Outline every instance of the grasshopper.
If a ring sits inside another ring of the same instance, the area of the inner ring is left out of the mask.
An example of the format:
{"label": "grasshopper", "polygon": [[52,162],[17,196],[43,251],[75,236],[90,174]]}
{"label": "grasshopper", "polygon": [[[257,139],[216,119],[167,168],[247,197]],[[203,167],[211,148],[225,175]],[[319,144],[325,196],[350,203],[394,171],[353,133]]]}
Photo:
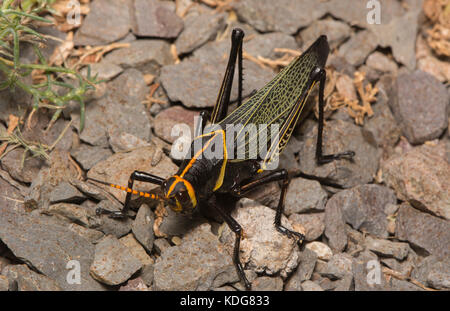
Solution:
{"label": "grasshopper", "polygon": [[[245,275],[244,270],[239,258],[241,240],[243,231],[239,223],[217,203],[217,195],[227,194],[240,198],[250,191],[264,184],[281,181],[282,187],[274,222],[276,229],[283,234],[296,239],[299,244],[304,240],[303,234],[288,229],[281,224],[285,197],[290,178],[301,177],[317,180],[323,184],[336,187],[340,186],[326,179],[296,171],[289,172],[285,169],[267,170],[268,166],[282,151],[287,144],[305,106],[306,100],[315,84],[319,84],[319,122],[315,157],[319,165],[343,158],[351,159],[354,155],[353,151],[324,155],[322,151],[322,136],[324,120],[324,89],[326,77],[325,65],[329,52],[329,47],[326,36],[321,36],[302,54],[281,71],[265,86],[254,94],[246,101],[242,103],[242,48],[244,32],[237,28],[232,30],[230,55],[222,84],[213,110],[210,115],[205,111],[200,113],[191,147],[176,174],[166,179],[145,172],[135,171],[130,176],[127,188],[99,181],[98,182],[127,191],[123,209],[115,212],[97,209],[97,213],[105,213],[114,218],[126,217],[132,194],[136,194],[167,203],[174,211],[187,214],[192,214],[201,207],[215,210],[235,234],[235,242],[233,260],[238,273],[246,288],[250,289],[251,285]],[[259,126],[257,131],[249,132],[239,131],[230,143],[227,139],[227,126],[236,124],[277,125],[279,130],[263,142],[267,148],[265,155],[254,158],[249,157],[254,148],[248,143],[256,138],[263,130],[265,126]],[[149,182],[160,186],[162,195],[133,191],[133,181]],[[237,108],[229,114],[230,97],[236,64],[238,68],[238,91]],[[223,147],[219,156],[211,157],[205,156],[213,145]],[[230,156],[243,148],[244,157],[236,158]],[[213,128],[204,132],[208,119]]]}

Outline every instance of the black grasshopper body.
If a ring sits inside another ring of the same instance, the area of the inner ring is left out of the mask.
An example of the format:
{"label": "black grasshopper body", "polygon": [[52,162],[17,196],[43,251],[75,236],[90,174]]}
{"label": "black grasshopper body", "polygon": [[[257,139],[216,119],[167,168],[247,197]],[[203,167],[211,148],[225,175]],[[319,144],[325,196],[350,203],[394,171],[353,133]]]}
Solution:
{"label": "black grasshopper body", "polygon": [[[156,200],[165,201],[174,211],[189,214],[193,213],[201,207],[214,210],[225,221],[236,236],[233,258],[237,270],[247,289],[251,286],[244,273],[243,267],[239,259],[239,247],[243,231],[240,225],[218,204],[216,199],[219,194],[229,194],[237,198],[244,196],[248,192],[266,183],[282,181],[282,188],[274,222],[277,231],[303,242],[304,235],[281,226],[281,220],[288,183],[290,178],[299,176],[317,180],[330,186],[339,186],[323,178],[305,174],[299,171],[289,172],[284,169],[268,169],[269,164],[280,154],[287,143],[303,111],[307,97],[315,84],[319,84],[319,124],[316,151],[316,159],[319,164],[326,163],[337,159],[353,157],[354,153],[350,151],[329,155],[322,155],[323,107],[324,109],[323,94],[326,75],[324,68],[329,50],[326,36],[321,36],[301,55],[279,73],[264,87],[255,93],[242,104],[242,46],[244,31],[235,28],[232,33],[232,44],[228,64],[215,106],[209,118],[210,124],[205,131],[209,113],[202,112],[196,128],[196,134],[190,149],[176,174],[166,179],[148,173],[136,171],[131,174],[127,188],[113,185],[111,186],[128,191],[122,212],[110,212],[98,209],[98,213],[108,213],[110,217],[121,218],[126,216],[132,194],[140,194]],[[238,68],[239,77],[238,86],[238,107],[228,115],[231,89],[236,63]],[[140,193],[132,189],[135,180],[156,184],[160,186],[162,195]],[[228,125],[255,125],[256,131],[251,132],[241,131],[234,133],[231,140],[227,139]],[[258,138],[270,125],[277,125],[278,132],[266,134],[266,139],[251,146],[250,142]],[[206,156],[213,146],[223,146],[222,151],[214,157]],[[267,151],[262,155],[255,152],[254,148],[260,148],[264,143]]]}

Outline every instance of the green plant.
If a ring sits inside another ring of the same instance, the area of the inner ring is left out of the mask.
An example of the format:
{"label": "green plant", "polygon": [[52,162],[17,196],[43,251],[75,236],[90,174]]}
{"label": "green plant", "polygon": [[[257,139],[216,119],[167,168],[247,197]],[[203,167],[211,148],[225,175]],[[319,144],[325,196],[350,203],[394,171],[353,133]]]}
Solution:
{"label": "green plant", "polygon": [[[85,115],[85,105],[83,97],[89,89],[95,89],[95,84],[99,83],[95,77],[91,77],[89,67],[87,77],[83,76],[75,70],[65,67],[48,65],[40,50],[39,45],[46,39],[31,27],[33,22],[53,23],[49,20],[38,15],[45,11],[51,11],[50,5],[54,0],[25,0],[16,5],[14,0],[4,0],[0,9],[0,74],[0,90],[8,88],[12,91],[17,86],[33,96],[33,110],[43,107],[56,109],[50,122],[52,124],[57,120],[65,106],[71,101],[77,101],[80,107],[80,131],[84,129]],[[26,64],[20,62],[20,43],[25,41],[30,43],[38,59],[38,64]],[[29,76],[33,70],[39,70],[44,72],[46,79],[44,83],[26,83],[25,77]],[[64,76],[76,79],[77,85],[68,84],[64,80]]]}

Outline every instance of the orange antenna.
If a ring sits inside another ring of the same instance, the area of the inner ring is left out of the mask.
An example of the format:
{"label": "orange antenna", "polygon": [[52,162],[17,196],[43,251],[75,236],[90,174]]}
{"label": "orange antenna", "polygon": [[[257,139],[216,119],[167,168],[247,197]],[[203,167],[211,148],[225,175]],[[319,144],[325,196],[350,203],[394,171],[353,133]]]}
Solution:
{"label": "orange antenna", "polygon": [[117,189],[130,193],[154,200],[166,201],[166,199],[165,198],[155,194],[151,193],[134,190],[128,187],[125,187],[118,185],[102,181],[92,178],[88,177],[88,179],[98,183],[106,185],[111,187]]}

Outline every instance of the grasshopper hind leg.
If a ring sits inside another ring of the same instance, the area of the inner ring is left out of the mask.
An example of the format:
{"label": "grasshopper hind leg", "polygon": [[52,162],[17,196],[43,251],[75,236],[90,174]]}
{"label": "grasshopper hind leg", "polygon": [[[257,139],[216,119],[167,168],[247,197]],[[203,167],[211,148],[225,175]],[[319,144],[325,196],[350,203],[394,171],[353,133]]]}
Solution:
{"label": "grasshopper hind leg", "polygon": [[323,68],[317,67],[312,73],[312,77],[314,80],[319,82],[319,109],[318,132],[316,148],[316,160],[319,165],[328,163],[337,160],[346,158],[347,159],[351,159],[355,156],[355,152],[350,150],[335,154],[324,155],[322,149],[322,141],[324,121],[324,89],[326,77],[326,72]]}
{"label": "grasshopper hind leg", "polygon": [[226,117],[230,103],[230,98],[236,64],[237,62],[238,70],[238,106],[242,105],[243,65],[243,53],[242,49],[244,34],[245,36],[243,29],[235,28],[232,32],[232,39],[231,37],[232,44],[227,66],[220,90],[210,119],[211,123],[217,123]]}

